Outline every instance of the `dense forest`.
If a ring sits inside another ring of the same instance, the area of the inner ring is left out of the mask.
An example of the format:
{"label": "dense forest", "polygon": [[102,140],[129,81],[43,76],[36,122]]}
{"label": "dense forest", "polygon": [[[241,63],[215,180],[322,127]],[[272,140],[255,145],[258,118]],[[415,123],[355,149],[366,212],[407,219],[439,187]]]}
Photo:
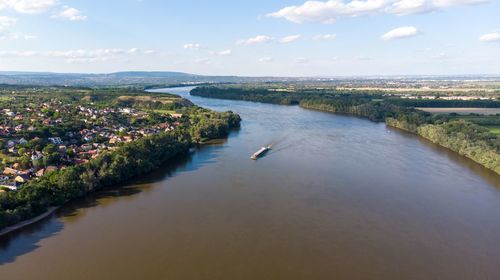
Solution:
{"label": "dense forest", "polygon": [[228,87],[200,87],[193,90],[191,94],[200,96],[217,98],[234,99],[289,105],[297,104],[305,108],[357,116],[380,122],[385,122],[389,125],[421,136],[433,142],[463,155],[500,174],[500,137],[492,133],[486,128],[477,124],[498,124],[498,116],[481,116],[477,115],[461,116],[456,114],[442,115],[435,115],[422,111],[414,109],[414,107],[499,107],[500,102],[493,100],[458,101],[454,100],[409,100],[384,96],[380,94],[356,93],[331,90],[307,90],[295,92],[279,92],[266,90],[265,88],[251,89],[244,88],[240,89]]}
{"label": "dense forest", "polygon": [[500,138],[485,128],[464,120],[454,120],[447,122],[441,122],[428,123],[420,125],[416,125],[415,123],[400,116],[400,119],[389,118],[385,121],[388,125],[417,134],[435,143],[454,151],[475,161],[499,174],[500,174]]}

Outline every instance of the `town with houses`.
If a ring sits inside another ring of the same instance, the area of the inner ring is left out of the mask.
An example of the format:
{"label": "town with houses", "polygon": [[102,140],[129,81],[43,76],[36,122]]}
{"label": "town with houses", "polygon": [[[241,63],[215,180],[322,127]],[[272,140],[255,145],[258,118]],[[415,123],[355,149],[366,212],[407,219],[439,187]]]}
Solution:
{"label": "town with houses", "polygon": [[37,105],[33,104],[0,109],[0,192],[11,191],[16,191],[29,181],[45,175],[50,172],[65,168],[72,165],[83,164],[107,151],[112,151],[124,143],[131,142],[146,136],[172,130],[182,122],[182,113],[158,114],[132,108],[122,107],[114,108],[110,107],[100,108],[90,105],[67,104],[57,100],[52,100]]}

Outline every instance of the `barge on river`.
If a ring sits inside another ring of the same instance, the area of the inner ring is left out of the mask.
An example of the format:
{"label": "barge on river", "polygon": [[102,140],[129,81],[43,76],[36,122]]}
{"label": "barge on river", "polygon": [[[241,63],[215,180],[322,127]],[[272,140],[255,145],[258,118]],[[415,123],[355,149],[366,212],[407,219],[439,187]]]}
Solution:
{"label": "barge on river", "polygon": [[270,144],[269,146],[263,147],[252,155],[250,158],[253,160],[256,160],[266,154],[271,148]]}

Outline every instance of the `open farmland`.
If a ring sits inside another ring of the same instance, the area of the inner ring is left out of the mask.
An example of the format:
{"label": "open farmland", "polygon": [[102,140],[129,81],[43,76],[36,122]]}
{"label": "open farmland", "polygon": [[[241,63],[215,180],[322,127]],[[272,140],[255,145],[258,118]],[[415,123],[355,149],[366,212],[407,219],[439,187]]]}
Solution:
{"label": "open farmland", "polygon": [[454,113],[466,115],[469,114],[474,114],[491,115],[500,114],[500,108],[415,108],[419,110],[420,110],[434,114],[447,114]]}

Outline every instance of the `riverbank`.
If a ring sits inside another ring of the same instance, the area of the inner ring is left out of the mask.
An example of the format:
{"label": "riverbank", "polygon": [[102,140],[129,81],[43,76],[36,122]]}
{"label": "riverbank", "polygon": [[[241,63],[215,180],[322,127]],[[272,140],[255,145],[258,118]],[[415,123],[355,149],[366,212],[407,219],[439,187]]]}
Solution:
{"label": "riverbank", "polygon": [[[111,186],[115,185],[148,173],[180,154],[187,153],[195,143],[187,140],[184,135],[184,140],[180,140],[166,134],[145,138],[124,146],[116,152],[111,154],[106,154],[93,160],[87,164],[73,167],[57,172],[50,173],[50,178],[42,177],[40,181],[34,181],[17,192],[10,192],[4,195],[11,195],[14,200],[16,199],[19,206],[8,212],[4,209],[1,217],[7,226],[1,232],[0,236],[37,222],[50,215],[61,205],[76,198],[85,196],[89,193]],[[65,188],[47,197],[38,197],[40,192],[45,192],[62,187],[50,181],[55,178],[61,178],[55,182],[62,180]],[[44,213],[35,217],[30,217],[37,207],[44,207],[38,201],[48,201],[57,207],[48,207]],[[23,219],[19,222],[9,224],[8,220],[15,221],[17,212],[27,209],[26,205],[30,206],[31,211],[23,215],[29,215],[29,220]],[[22,201],[16,197],[18,193],[27,201]],[[128,159],[124,159],[123,155],[128,155]],[[64,198],[64,202],[56,202]],[[149,148],[144,148],[146,144]],[[91,180],[86,178],[91,176]]]}
{"label": "riverbank", "polygon": [[20,229],[38,222],[48,217],[54,213],[59,207],[52,207],[47,210],[47,211],[40,215],[33,218],[8,227],[3,229],[4,230],[0,230],[0,237],[7,234],[15,231]]}
{"label": "riverbank", "polygon": [[[428,140],[440,146],[450,150],[470,159],[491,170],[500,175],[500,155],[496,149],[489,143],[487,138],[480,138],[481,135],[489,135],[486,129],[468,122],[459,120],[440,124],[428,124],[416,125],[403,120],[397,120],[389,117],[385,122],[388,126],[403,130]],[[477,140],[472,141],[474,138]]]}

